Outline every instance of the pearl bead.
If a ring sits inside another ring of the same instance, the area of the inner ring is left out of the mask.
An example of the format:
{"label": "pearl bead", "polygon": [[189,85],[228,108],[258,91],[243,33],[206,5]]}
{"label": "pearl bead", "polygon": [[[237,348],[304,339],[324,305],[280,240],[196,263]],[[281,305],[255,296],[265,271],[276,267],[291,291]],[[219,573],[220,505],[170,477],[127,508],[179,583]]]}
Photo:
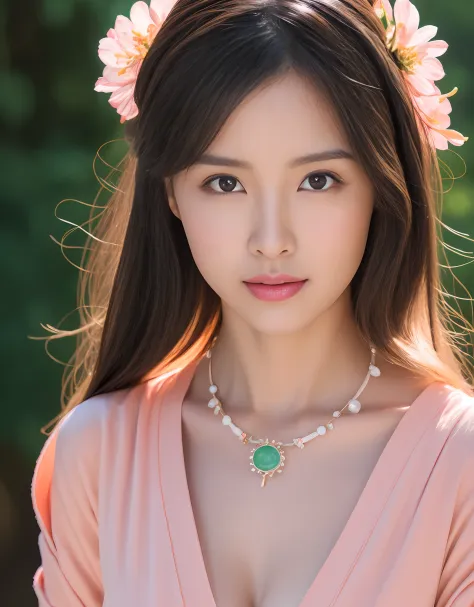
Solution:
{"label": "pearl bead", "polygon": [[329,430],[333,430],[334,429],[334,425],[332,423],[328,423],[327,426],[327,427]]}
{"label": "pearl bead", "polygon": [[222,418],[222,421],[223,425],[227,426],[231,424],[232,421],[230,416],[226,415]]}
{"label": "pearl bead", "polygon": [[335,418],[339,418],[341,416],[341,412],[340,411],[336,411],[333,413],[333,417]]}
{"label": "pearl bead", "polygon": [[209,350],[206,352],[206,356],[208,359],[211,358],[211,350]]}
{"label": "pearl bead", "polygon": [[374,377],[379,377],[381,374],[381,372],[379,368],[374,365],[370,365],[369,368],[370,374]]}
{"label": "pearl bead", "polygon": [[322,436],[323,435],[325,435],[327,430],[325,426],[321,426],[317,428],[317,433]]}
{"label": "pearl bead", "polygon": [[351,413],[357,413],[359,412],[361,408],[361,404],[358,400],[354,399],[352,399],[349,404],[348,408]]}
{"label": "pearl bead", "polygon": [[213,397],[208,403],[208,407],[211,408],[213,408],[218,404],[219,400],[218,402],[217,398]]}
{"label": "pearl bead", "polygon": [[209,387],[209,391],[212,395],[213,394],[217,393],[218,389],[216,385],[215,386],[214,384]]}
{"label": "pearl bead", "polygon": [[214,413],[216,416],[219,412],[221,408],[220,405],[217,405],[214,409]]}

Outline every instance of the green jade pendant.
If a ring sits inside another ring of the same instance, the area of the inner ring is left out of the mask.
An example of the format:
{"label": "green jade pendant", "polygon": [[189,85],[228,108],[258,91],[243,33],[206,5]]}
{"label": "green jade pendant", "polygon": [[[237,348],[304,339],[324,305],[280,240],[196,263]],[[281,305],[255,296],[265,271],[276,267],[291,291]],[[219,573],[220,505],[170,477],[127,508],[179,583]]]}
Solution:
{"label": "green jade pendant", "polygon": [[271,441],[267,438],[265,442],[255,447],[252,451],[250,458],[251,471],[256,472],[262,476],[261,488],[265,486],[267,478],[271,478],[275,472],[281,473],[283,471],[285,456],[281,445],[276,444],[275,440]]}

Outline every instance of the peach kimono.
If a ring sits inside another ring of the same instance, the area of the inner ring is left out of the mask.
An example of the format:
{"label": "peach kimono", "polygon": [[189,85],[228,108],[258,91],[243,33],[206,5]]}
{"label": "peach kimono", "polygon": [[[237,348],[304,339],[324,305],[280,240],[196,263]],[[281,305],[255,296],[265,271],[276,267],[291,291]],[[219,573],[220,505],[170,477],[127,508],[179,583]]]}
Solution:
{"label": "peach kimono", "polygon": [[[41,563],[33,577],[33,585],[40,607],[216,607],[203,559],[188,488],[182,444],[181,405],[196,367],[196,360],[178,371],[131,388],[89,398],[67,414],[48,438],[37,461],[32,482],[32,501],[39,528]],[[409,407],[385,447],[340,537],[298,607],[474,607],[474,399],[446,384],[437,381],[428,386]]]}

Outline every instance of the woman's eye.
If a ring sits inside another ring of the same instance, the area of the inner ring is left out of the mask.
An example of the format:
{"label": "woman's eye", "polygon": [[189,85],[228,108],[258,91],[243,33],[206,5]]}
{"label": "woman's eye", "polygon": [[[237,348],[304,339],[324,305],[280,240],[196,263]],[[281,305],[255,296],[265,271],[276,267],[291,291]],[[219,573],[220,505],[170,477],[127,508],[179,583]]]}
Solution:
{"label": "woman's eye", "polygon": [[341,183],[341,179],[330,173],[313,173],[306,178],[302,183],[308,182],[310,187],[312,191],[325,191],[329,189],[336,183]]}
{"label": "woman's eye", "polygon": [[201,186],[205,189],[210,189],[217,193],[232,193],[236,192],[245,191],[241,185],[241,189],[235,189],[236,185],[240,183],[236,178],[229,175],[223,175],[221,176],[213,177],[209,179]]}

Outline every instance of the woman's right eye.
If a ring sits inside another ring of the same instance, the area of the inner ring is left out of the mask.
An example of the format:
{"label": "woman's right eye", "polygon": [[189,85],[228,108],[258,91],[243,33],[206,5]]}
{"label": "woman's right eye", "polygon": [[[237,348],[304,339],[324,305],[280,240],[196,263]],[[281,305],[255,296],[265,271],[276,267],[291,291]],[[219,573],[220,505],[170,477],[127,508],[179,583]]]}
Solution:
{"label": "woman's right eye", "polygon": [[[240,183],[236,178],[229,175],[220,175],[209,178],[201,187],[206,190],[211,190],[215,193],[220,194],[232,193],[245,191],[243,187],[241,186],[242,189],[238,190],[235,189],[236,185]],[[217,184],[214,186],[211,184]]]}

